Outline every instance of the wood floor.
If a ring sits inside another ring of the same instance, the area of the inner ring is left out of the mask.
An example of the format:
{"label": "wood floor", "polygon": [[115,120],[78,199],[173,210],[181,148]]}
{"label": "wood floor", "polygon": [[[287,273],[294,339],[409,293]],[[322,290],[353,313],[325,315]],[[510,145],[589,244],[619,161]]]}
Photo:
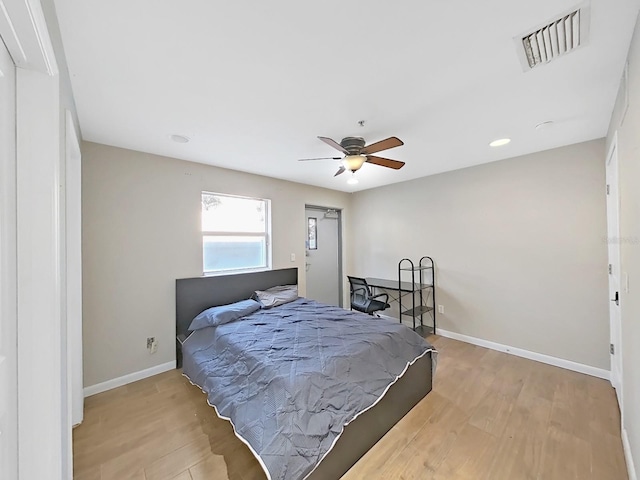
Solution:
{"label": "wood floor", "polygon": [[[344,476],[344,480],[375,479],[516,480],[520,479],[605,480],[627,479],[619,428],[620,421],[614,391],[606,381],[433,335],[430,339],[440,353],[433,391],[408,414]],[[265,476],[249,449],[234,436],[230,423],[218,418],[199,389],[191,385],[175,370],[86,399],[85,422],[74,430],[74,464],[76,480],[170,480],[263,480]]]}

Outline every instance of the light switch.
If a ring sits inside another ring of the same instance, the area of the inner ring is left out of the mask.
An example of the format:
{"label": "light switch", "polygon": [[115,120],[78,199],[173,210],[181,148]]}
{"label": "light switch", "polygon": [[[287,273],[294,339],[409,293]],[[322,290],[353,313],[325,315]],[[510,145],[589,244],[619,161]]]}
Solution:
{"label": "light switch", "polygon": [[293,262],[297,261],[296,260],[296,257],[295,253],[291,253],[290,257],[290,261]]}

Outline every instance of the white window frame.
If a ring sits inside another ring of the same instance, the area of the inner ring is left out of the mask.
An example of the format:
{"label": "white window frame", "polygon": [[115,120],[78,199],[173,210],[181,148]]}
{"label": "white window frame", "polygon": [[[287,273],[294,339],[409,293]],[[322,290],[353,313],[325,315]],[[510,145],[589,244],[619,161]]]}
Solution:
{"label": "white window frame", "polygon": [[[201,215],[202,213],[202,198],[204,194],[209,195],[257,201],[261,201],[265,203],[265,233],[236,231],[238,232],[223,232],[203,230],[201,225],[201,234],[202,268],[204,276],[215,276],[220,275],[242,273],[262,271],[267,271],[272,269],[271,220],[271,200],[263,198],[234,195],[203,190],[200,197]],[[228,269],[207,271],[204,268],[205,264],[204,257],[204,236],[216,236],[220,237],[227,236],[231,237],[236,236],[265,238],[265,246],[266,266],[251,268]]]}

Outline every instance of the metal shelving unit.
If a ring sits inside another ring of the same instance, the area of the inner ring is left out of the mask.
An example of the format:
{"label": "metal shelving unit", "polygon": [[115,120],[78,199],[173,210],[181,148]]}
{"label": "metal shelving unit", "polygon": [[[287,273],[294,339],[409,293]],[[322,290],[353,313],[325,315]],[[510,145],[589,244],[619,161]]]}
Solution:
{"label": "metal shelving unit", "polygon": [[[436,333],[435,282],[435,271],[433,259],[427,256],[422,256],[417,265],[411,260],[404,257],[398,264],[399,319],[401,323],[404,315],[412,318],[413,329],[422,335]],[[420,319],[420,324],[416,326],[416,318]],[[425,325],[425,316],[427,321],[431,320],[430,324]],[[403,302],[403,298],[408,296],[412,297]]]}

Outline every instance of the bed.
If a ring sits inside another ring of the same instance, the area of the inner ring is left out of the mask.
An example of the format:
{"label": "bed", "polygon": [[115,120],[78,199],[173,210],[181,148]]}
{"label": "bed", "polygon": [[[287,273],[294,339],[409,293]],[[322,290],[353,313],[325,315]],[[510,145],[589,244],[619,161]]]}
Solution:
{"label": "bed", "polygon": [[[276,286],[297,284],[297,268],[244,274],[176,280],[177,368],[184,367],[183,374],[207,394],[209,403],[220,417],[231,421],[237,436],[249,447],[271,479],[338,479],[396,423],[431,390],[435,350],[411,331],[396,323],[324,305],[302,298],[270,310],[260,310],[229,324],[198,330],[189,336],[189,326],[193,318],[207,308],[247,299],[256,291]],[[317,363],[322,363],[322,375],[314,370]],[[391,335],[379,330],[385,328],[398,333]],[[383,351],[393,352],[389,359],[384,358]],[[290,358],[294,350],[298,351],[294,360]],[[347,377],[349,387],[347,393],[344,387]]]}

